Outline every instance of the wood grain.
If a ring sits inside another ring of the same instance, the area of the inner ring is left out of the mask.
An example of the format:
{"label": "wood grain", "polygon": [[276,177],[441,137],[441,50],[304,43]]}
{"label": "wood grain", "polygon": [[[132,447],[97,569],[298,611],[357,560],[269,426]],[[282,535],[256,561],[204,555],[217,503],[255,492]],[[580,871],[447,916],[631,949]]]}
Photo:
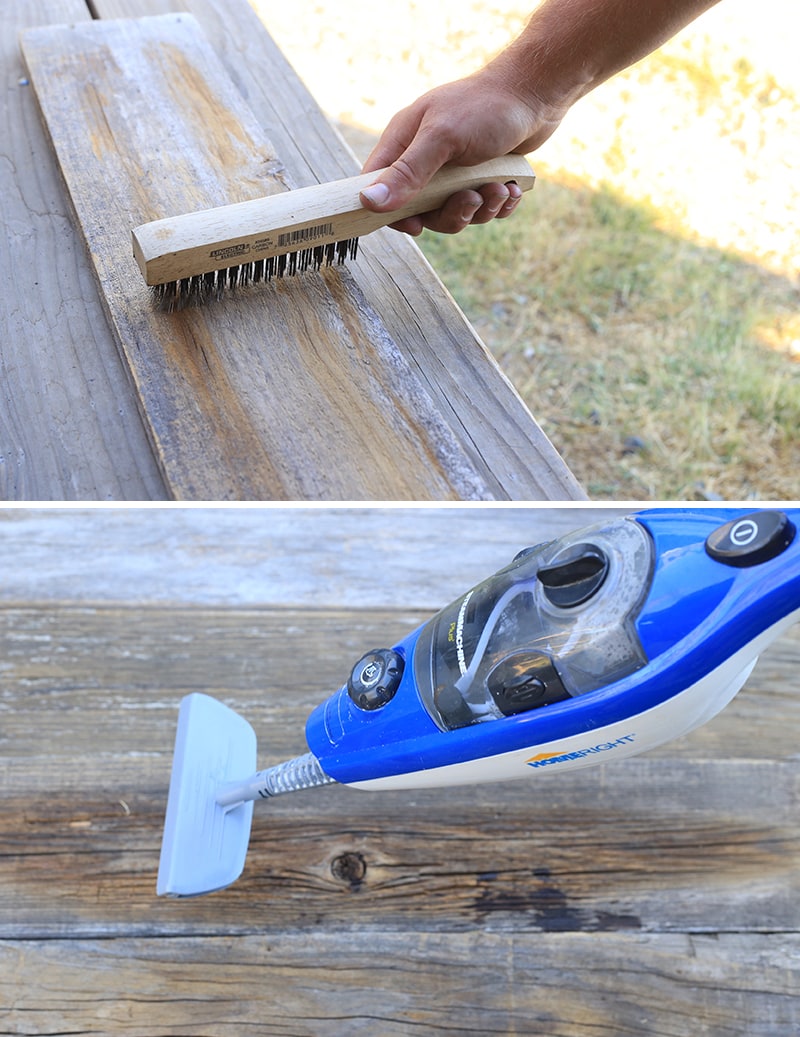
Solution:
{"label": "wood grain", "polygon": [[[0,1003],[8,1006],[2,1021],[10,1033],[59,1033],[68,1019],[74,1032],[135,1034],[139,1037],[220,1037],[251,1032],[275,1037],[453,1035],[519,1034],[546,1037],[677,1037],[793,1037],[797,1029],[798,937],[725,934],[528,934],[495,932],[431,934],[385,933],[378,943],[370,934],[272,933],[240,938],[17,942],[0,945]],[[40,978],[33,988],[25,980],[34,975]]]}
{"label": "wood grain", "polygon": [[[241,107],[204,38],[188,16],[165,16],[154,20],[97,22],[86,28],[58,27],[32,31],[23,38],[24,52],[73,201],[84,228],[119,342],[131,366],[165,477],[175,496],[213,499],[295,497],[413,497],[420,472],[421,496],[481,496],[478,486],[450,486],[436,448],[456,445],[433,442],[437,431],[448,440],[431,407],[419,419],[430,425],[433,436],[416,436],[388,379],[393,366],[402,385],[404,366],[372,314],[368,329],[339,286],[327,292],[324,274],[252,294],[223,305],[173,314],[156,313],[130,257],[130,227],[167,214],[223,203],[234,185],[244,198],[278,189],[280,165],[270,146]],[[411,378],[405,401],[407,408],[417,388]],[[372,421],[372,400],[385,404]],[[215,156],[223,171],[209,163],[207,155]]]}
{"label": "wood grain", "polygon": [[33,93],[20,56],[16,34],[23,29],[56,21],[81,23],[90,19],[84,0],[4,0],[0,56],[5,88],[0,99],[0,213],[0,267],[5,285],[0,300],[0,383],[3,389],[0,410],[0,500],[53,500],[156,499],[165,497],[165,488],[152,455],[137,408],[136,397],[106,321],[80,233],[75,227],[48,140],[43,132]]}
{"label": "wood grain", "polygon": [[413,507],[370,508],[249,508],[63,509],[0,511],[0,544],[14,542],[4,555],[0,603],[17,604],[21,602],[132,605],[284,606],[436,609],[504,565],[523,547],[542,542],[577,528],[628,513],[622,509],[604,507],[548,508],[462,507],[424,509]]}
{"label": "wood grain", "polygon": [[[130,366],[160,464],[174,496],[185,498],[470,499],[493,497],[494,474],[462,444],[447,412],[442,412],[350,273],[330,270],[285,280],[266,291],[244,292],[220,305],[172,314],[156,313],[136,276],[128,239],[131,227],[155,218],[264,195],[286,186],[287,178],[276,153],[191,16],[165,16],[38,30],[23,37],[24,52],[71,197],[87,239],[117,338]],[[568,476],[558,496],[574,496],[578,489]],[[531,436],[541,435],[531,421]]]}

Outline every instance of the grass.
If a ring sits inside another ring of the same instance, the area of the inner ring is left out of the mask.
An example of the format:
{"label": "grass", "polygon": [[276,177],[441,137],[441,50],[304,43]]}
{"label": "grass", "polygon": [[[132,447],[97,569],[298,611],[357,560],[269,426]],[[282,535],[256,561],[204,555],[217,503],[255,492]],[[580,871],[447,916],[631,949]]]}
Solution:
{"label": "grass", "polygon": [[543,178],[513,220],[475,228],[452,239],[426,233],[420,245],[591,497],[599,499],[783,499],[800,497],[800,367],[759,340],[759,330],[790,314],[796,291],[789,280],[735,256],[661,231],[657,212],[619,197],[608,186],[592,189],[555,183]]}

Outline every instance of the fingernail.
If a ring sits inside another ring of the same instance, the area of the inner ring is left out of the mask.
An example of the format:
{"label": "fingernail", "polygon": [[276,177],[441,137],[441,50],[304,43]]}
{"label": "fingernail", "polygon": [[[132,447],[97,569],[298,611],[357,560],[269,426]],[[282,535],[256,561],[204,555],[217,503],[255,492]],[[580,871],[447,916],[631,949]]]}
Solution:
{"label": "fingernail", "polygon": [[390,192],[389,187],[385,184],[381,182],[377,182],[361,191],[361,196],[373,205],[379,206],[383,205],[389,200]]}
{"label": "fingernail", "polygon": [[472,219],[480,207],[480,203],[474,204],[465,205],[462,211],[461,216],[462,222],[467,223],[471,222]]}

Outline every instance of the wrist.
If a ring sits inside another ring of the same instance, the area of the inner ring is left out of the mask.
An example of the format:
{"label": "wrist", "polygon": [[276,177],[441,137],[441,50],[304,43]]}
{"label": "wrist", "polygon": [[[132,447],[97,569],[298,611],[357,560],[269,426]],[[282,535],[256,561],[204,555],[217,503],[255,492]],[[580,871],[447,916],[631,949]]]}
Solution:
{"label": "wrist", "polygon": [[534,12],[522,33],[491,63],[521,98],[563,112],[592,89],[654,50],[718,0],[652,0],[645,6],[641,0],[544,0]]}
{"label": "wrist", "polygon": [[557,1],[551,0],[535,11],[522,33],[486,67],[486,71],[503,83],[505,87],[536,111],[545,108],[563,115],[574,103],[603,79],[600,48],[585,45],[581,38],[579,9],[573,3],[571,12]]}

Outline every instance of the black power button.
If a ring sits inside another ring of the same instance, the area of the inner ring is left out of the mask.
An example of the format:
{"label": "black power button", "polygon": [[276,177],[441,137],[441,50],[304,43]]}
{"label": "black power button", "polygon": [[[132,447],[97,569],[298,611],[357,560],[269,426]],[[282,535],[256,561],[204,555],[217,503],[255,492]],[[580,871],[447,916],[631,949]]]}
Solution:
{"label": "black power button", "polygon": [[706,550],[711,557],[725,564],[742,568],[761,564],[778,556],[792,543],[796,529],[783,512],[775,510],[746,514],[728,522],[711,533],[706,540]]}
{"label": "black power button", "polygon": [[400,684],[404,667],[404,661],[398,653],[389,649],[376,649],[365,654],[355,665],[347,683],[347,690],[350,697],[359,708],[366,710],[374,710],[383,706],[393,698]]}

